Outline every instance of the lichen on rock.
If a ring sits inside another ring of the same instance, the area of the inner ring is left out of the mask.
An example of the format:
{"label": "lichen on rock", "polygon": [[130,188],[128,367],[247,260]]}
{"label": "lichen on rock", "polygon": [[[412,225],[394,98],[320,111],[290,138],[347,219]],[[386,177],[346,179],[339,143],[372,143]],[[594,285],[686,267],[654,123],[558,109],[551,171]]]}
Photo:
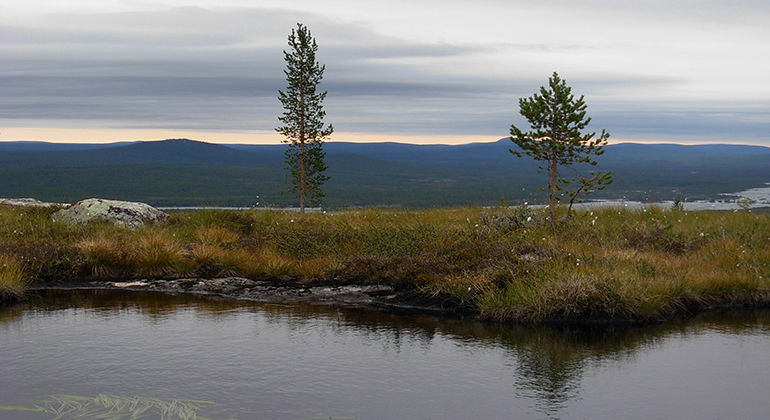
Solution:
{"label": "lichen on rock", "polygon": [[140,228],[147,224],[161,224],[167,222],[169,218],[167,214],[145,203],[110,200],[92,198],[80,201],[65,209],[58,211],[52,215],[53,220],[71,224],[84,224],[94,221],[104,221],[132,229]]}

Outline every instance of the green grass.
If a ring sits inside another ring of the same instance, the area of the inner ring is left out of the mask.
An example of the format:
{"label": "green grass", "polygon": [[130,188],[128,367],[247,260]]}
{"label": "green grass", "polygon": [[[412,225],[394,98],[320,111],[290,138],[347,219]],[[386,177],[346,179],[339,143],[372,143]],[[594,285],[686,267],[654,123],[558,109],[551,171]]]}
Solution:
{"label": "green grass", "polygon": [[17,262],[19,277],[39,284],[94,279],[210,277],[234,275],[297,284],[388,284],[402,290],[449,299],[489,320],[533,322],[585,319],[658,320],[709,306],[765,306],[770,304],[770,215],[740,212],[686,212],[648,208],[636,211],[611,209],[581,212],[552,230],[542,211],[525,208],[450,208],[418,211],[373,209],[303,215],[274,211],[198,211],[173,213],[169,225],[131,231],[104,224],[73,227],[50,221],[50,210],[1,207],[0,212],[0,255]]}

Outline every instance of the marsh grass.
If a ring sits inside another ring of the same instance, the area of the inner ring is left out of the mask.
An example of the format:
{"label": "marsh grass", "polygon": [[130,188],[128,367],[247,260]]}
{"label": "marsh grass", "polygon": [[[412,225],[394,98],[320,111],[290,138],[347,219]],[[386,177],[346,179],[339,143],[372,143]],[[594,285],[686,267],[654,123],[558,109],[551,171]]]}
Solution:
{"label": "marsh grass", "polygon": [[231,247],[238,242],[241,238],[239,234],[222,226],[204,226],[196,229],[194,233],[196,241],[204,245],[210,245],[225,248]]}
{"label": "marsh grass", "polygon": [[114,278],[127,274],[132,268],[132,259],[130,258],[129,249],[119,237],[103,235],[98,235],[93,237],[87,237],[79,241],[76,246],[86,259],[87,263],[90,268],[91,274],[94,278]]}
{"label": "marsh grass", "polygon": [[202,408],[213,404],[212,402],[180,399],[166,399],[131,396],[120,396],[104,394],[100,394],[92,397],[71,395],[53,395],[31,407],[11,406],[0,406],[0,411],[18,411],[37,412],[47,415],[49,419],[86,420],[96,419],[117,420],[157,419],[164,420],[208,420],[199,414]]}
{"label": "marsh grass", "polygon": [[302,215],[273,211],[202,211],[173,213],[169,225],[132,231],[103,224],[71,227],[50,221],[50,210],[0,207],[0,253],[15,258],[31,281],[42,282],[76,279],[83,276],[102,279],[206,277],[238,275],[250,278],[306,284],[384,284],[430,296],[449,296],[490,320],[534,322],[565,319],[660,319],[704,307],[723,305],[768,305],[770,301],[770,214],[745,213],[671,211],[653,207],[638,210],[610,209],[578,212],[552,229],[542,211],[525,208],[461,208],[412,211],[393,209],[372,209]]}
{"label": "marsh grass", "polygon": [[175,234],[158,229],[149,228],[141,232],[128,243],[129,255],[127,263],[133,266],[139,276],[158,277],[174,277],[183,276],[194,272],[195,265],[190,263],[180,243],[174,238]]}
{"label": "marsh grass", "polygon": [[0,302],[5,300],[16,299],[22,297],[27,286],[28,280],[25,275],[23,267],[20,261],[14,256],[4,254],[0,254]]}

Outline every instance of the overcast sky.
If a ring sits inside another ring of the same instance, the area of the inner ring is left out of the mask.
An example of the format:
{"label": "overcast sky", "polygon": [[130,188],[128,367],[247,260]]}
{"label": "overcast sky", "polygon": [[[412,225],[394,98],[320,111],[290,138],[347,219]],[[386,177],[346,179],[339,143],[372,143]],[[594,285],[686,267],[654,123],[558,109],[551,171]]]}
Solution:
{"label": "overcast sky", "polygon": [[58,140],[103,141],[189,137],[215,142],[276,143],[281,139],[274,132],[281,109],[275,93],[284,86],[282,53],[288,33],[297,22],[306,23],[319,43],[318,59],[327,66],[322,88],[330,91],[326,101],[327,120],[336,126],[334,140],[451,143],[495,140],[507,135],[511,123],[525,125],[518,113],[518,98],[531,95],[557,70],[577,94],[585,94],[595,129],[608,128],[615,141],[720,142],[770,144],[770,4],[767,0],[697,1],[553,0],[549,1],[483,0],[468,1],[338,0],[315,1],[173,0],[2,0],[0,12],[0,140]]}

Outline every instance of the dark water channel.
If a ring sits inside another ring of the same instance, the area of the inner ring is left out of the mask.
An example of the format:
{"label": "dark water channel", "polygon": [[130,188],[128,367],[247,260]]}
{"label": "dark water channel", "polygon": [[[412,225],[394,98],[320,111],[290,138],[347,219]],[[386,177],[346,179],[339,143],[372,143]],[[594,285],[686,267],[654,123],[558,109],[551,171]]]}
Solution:
{"label": "dark water channel", "polygon": [[273,305],[157,294],[107,291],[39,292],[27,303],[0,309],[0,419],[47,419],[130,418],[131,413],[149,418],[270,419],[653,419],[770,419],[770,310],[711,312],[687,321],[633,328],[607,327],[501,327],[472,321],[367,310],[304,305]]}

